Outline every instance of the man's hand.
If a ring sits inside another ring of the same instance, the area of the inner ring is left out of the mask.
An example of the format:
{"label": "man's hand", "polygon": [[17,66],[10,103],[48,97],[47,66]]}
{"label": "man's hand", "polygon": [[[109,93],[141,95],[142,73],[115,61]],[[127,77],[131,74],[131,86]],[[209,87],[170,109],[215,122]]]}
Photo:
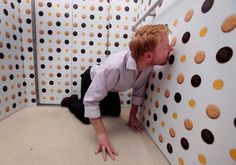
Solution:
{"label": "man's hand", "polygon": [[95,154],[102,152],[103,160],[106,161],[107,159],[107,154],[113,159],[111,160],[115,160],[115,156],[118,156],[118,154],[115,150],[114,148],[110,143],[107,135],[106,130],[104,126],[101,118],[100,117],[98,118],[90,119],[91,124],[92,124],[95,129],[97,133],[97,137],[99,145],[99,146]]}
{"label": "man's hand", "polygon": [[143,127],[136,117],[137,116],[131,115],[129,117],[129,125],[131,128],[135,133],[140,132],[141,132],[145,129]]}
{"label": "man's hand", "polygon": [[106,134],[99,134],[101,135],[97,135],[97,137],[99,144],[98,150],[94,153],[97,154],[101,152],[102,152],[102,156],[104,161],[108,160],[107,159],[107,154],[113,159],[111,160],[115,160],[115,156],[118,156],[118,154],[116,150],[114,148],[110,143],[108,139]]}

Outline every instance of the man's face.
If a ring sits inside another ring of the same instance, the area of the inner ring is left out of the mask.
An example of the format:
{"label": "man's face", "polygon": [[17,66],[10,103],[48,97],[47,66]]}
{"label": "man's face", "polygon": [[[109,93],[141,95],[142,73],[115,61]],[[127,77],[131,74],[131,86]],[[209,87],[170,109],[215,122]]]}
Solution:
{"label": "man's face", "polygon": [[152,65],[163,65],[167,64],[169,56],[171,51],[173,51],[173,49],[169,44],[169,40],[167,35],[166,35],[164,36],[163,36],[160,42],[156,48],[151,52],[150,53],[152,56]]}

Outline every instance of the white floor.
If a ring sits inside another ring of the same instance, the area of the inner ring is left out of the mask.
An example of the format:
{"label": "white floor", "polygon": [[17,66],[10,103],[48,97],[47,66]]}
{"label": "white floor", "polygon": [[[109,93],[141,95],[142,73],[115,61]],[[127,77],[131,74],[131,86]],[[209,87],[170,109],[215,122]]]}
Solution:
{"label": "white floor", "polygon": [[21,110],[0,122],[0,165],[92,165],[109,164],[126,165],[130,164],[141,165],[170,165],[165,158],[145,132],[136,134],[127,125],[126,127],[128,110],[123,110],[120,118],[106,117],[104,118],[104,122],[109,134],[110,139],[119,154],[118,158],[113,162],[110,158],[105,162],[103,161],[101,155],[93,155],[97,147],[95,132],[91,125],[83,125],[65,108],[49,106],[42,106],[34,108],[26,108]]}

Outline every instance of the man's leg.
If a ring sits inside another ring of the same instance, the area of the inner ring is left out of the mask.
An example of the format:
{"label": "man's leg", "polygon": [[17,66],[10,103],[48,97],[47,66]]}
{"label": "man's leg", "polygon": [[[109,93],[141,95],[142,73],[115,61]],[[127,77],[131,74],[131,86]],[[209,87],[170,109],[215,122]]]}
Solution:
{"label": "man's leg", "polygon": [[121,108],[119,94],[118,92],[108,92],[108,94],[101,102],[100,100],[100,105],[101,115],[107,115],[117,117],[119,117],[121,112]]}
{"label": "man's leg", "polygon": [[79,119],[82,123],[86,124],[90,124],[90,122],[88,118],[84,117],[84,110],[85,112],[84,107],[83,101],[84,95],[85,95],[87,90],[91,83],[90,72],[90,66],[81,76],[81,98],[77,101],[72,102],[68,107],[71,113],[75,115],[75,117]]}

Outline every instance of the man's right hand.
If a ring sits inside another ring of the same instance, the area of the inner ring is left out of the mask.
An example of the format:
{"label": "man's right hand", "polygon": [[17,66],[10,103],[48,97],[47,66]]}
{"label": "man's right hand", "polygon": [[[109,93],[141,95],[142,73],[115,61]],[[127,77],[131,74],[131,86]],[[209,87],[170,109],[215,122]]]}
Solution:
{"label": "man's right hand", "polygon": [[102,154],[103,160],[106,161],[107,159],[107,154],[113,159],[111,160],[115,160],[115,156],[118,156],[118,153],[117,152],[109,141],[109,140],[106,134],[99,134],[101,135],[97,135],[97,137],[99,144],[98,150],[94,153],[97,154],[101,152]]}
{"label": "man's right hand", "polygon": [[101,152],[102,152],[102,156],[104,161],[108,160],[107,159],[107,154],[113,159],[111,160],[115,160],[115,156],[118,156],[118,154],[114,148],[109,141],[106,131],[105,127],[104,126],[101,118],[100,117],[98,118],[93,118],[95,119],[90,118],[90,121],[94,128],[95,128],[97,135],[97,137],[99,145],[97,151],[94,153],[97,154]]}

